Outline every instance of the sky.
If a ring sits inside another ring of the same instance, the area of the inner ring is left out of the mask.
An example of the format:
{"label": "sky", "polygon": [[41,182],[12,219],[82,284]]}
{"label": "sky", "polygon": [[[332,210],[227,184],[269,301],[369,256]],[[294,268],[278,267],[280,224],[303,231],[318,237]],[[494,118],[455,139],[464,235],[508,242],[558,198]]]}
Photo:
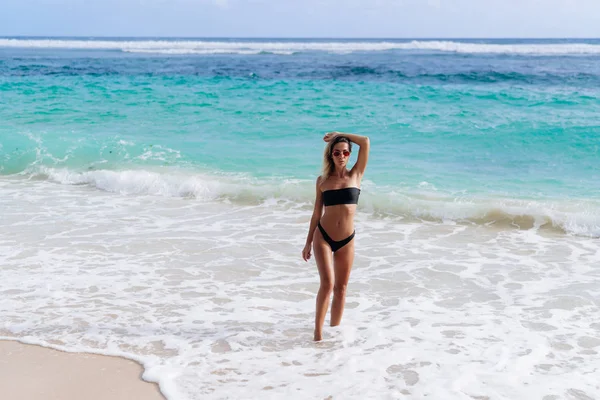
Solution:
{"label": "sky", "polygon": [[556,38],[600,38],[600,0],[0,0],[0,36],[151,36],[196,37],[370,38]]}

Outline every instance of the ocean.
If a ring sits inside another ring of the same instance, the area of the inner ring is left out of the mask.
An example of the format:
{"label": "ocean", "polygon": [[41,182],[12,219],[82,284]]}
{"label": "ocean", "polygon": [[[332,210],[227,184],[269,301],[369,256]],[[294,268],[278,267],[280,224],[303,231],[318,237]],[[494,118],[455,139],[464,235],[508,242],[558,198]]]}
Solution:
{"label": "ocean", "polygon": [[[144,379],[157,382],[169,400],[282,398],[401,399],[599,399],[600,298],[600,40],[501,40],[85,38],[0,38],[0,336],[60,349],[126,356],[144,364]],[[312,342],[318,274],[314,263],[301,260],[322,159],[324,133],[334,130],[370,136],[371,150],[356,219],[356,254],[342,326],[325,329],[323,343]]]}

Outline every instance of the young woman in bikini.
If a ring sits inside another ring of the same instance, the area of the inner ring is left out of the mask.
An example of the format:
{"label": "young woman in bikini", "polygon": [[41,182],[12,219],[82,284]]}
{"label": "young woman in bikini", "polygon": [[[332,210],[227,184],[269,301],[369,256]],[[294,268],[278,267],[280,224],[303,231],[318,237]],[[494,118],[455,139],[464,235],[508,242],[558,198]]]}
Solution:
{"label": "young woman in bikini", "polygon": [[[346,289],[354,257],[354,217],[360,193],[360,184],[367,164],[370,146],[369,137],[337,132],[330,132],[323,137],[327,145],[324,153],[323,174],[316,180],[316,198],[305,247],[301,255],[306,262],[310,259],[312,246],[320,277],[320,287],[317,295],[314,340],[319,342],[322,338],[322,329],[329,304],[331,293],[333,292],[330,326],[336,326],[340,324],[344,308]],[[347,166],[352,150],[352,142],[360,147],[358,157],[354,166],[348,171]]]}

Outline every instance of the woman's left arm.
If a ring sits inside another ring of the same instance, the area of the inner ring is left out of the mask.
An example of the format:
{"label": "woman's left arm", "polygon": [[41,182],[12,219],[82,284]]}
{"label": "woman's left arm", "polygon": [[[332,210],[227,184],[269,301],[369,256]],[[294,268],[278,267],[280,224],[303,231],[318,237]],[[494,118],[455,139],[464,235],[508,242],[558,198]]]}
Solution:
{"label": "woman's left arm", "polygon": [[370,146],[370,141],[368,137],[355,134],[346,133],[340,132],[333,132],[336,134],[348,138],[352,142],[356,144],[360,147],[357,161],[352,168],[351,173],[357,173],[361,179],[363,177],[366,168],[369,156]]}

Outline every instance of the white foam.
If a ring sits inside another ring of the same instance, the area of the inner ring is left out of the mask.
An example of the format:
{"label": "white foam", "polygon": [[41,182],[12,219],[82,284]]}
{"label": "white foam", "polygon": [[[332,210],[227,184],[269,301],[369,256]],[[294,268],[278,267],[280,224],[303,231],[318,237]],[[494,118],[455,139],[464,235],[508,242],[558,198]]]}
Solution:
{"label": "white foam", "polygon": [[600,54],[600,45],[583,43],[506,44],[416,40],[408,42],[374,41],[307,41],[303,42],[283,41],[255,41],[181,40],[89,40],[64,39],[0,39],[0,47],[54,49],[52,48],[72,49],[107,50],[120,50],[126,52],[168,54],[223,54],[227,53],[244,54],[250,54],[269,53],[287,55],[302,52],[320,51],[335,53],[365,52],[397,50],[415,50],[466,53],[492,53],[511,54],[556,55]]}
{"label": "white foam", "polygon": [[271,203],[251,205],[191,201],[177,197],[121,196],[84,187],[2,177],[0,181],[0,263],[2,267],[0,321],[0,335],[60,348],[126,356],[144,363],[144,378],[158,381],[170,400],[240,398],[426,398],[462,399],[479,397],[525,399],[554,395],[561,398],[577,392],[593,397],[598,389],[594,373],[600,366],[596,339],[600,318],[598,311],[600,246],[595,239],[549,234],[534,230],[495,230],[482,225],[462,226],[434,222],[408,223],[391,219],[377,219],[360,211],[356,218],[356,254],[342,326],[325,330],[326,341],[314,345],[311,340],[318,275],[313,261],[305,263],[299,258],[312,210]]}
{"label": "white foam", "polygon": [[171,54],[172,55],[199,55],[222,54],[229,54],[252,55],[266,53],[270,54],[287,55],[295,54],[293,50],[261,50],[221,49],[187,49],[183,48],[177,49],[132,49],[123,49],[124,52],[137,53]]}
{"label": "white foam", "polygon": [[[155,195],[169,197],[192,197],[199,200],[212,201],[217,199],[250,203],[262,203],[274,199],[289,202],[293,201],[301,203],[308,202],[314,197],[314,185],[310,182],[291,179],[267,179],[261,180],[242,174],[209,174],[175,168],[169,169],[137,169],[116,171],[110,170],[92,170],[81,172],[63,168],[38,167],[34,172],[29,171],[25,175],[38,176],[46,176],[48,180],[67,185],[88,185],[105,191],[130,195]],[[152,152],[152,157],[157,157],[156,152]],[[142,158],[147,156],[143,153]]]}
{"label": "white foam", "polygon": [[[426,182],[420,182],[418,190],[407,188],[400,190],[396,188],[379,186],[371,182],[364,182],[359,205],[359,210],[383,217],[403,218],[503,226],[514,229],[558,229],[570,234],[595,237],[600,237],[600,201],[593,199],[533,200],[483,196],[459,196],[442,192]],[[278,177],[257,179],[244,174],[202,173],[197,171],[174,168],[136,169],[119,171],[95,169],[82,172],[61,168],[38,167],[34,165],[25,175],[37,177],[42,176],[54,182],[69,185],[88,185],[105,191],[129,195],[155,195],[169,197],[190,197],[202,201],[213,201],[218,200],[240,204],[264,204],[271,201],[275,204],[287,204],[291,207],[312,207],[315,195],[313,180],[286,179]],[[149,150],[137,158],[163,160],[169,151],[155,146],[154,150]]]}

